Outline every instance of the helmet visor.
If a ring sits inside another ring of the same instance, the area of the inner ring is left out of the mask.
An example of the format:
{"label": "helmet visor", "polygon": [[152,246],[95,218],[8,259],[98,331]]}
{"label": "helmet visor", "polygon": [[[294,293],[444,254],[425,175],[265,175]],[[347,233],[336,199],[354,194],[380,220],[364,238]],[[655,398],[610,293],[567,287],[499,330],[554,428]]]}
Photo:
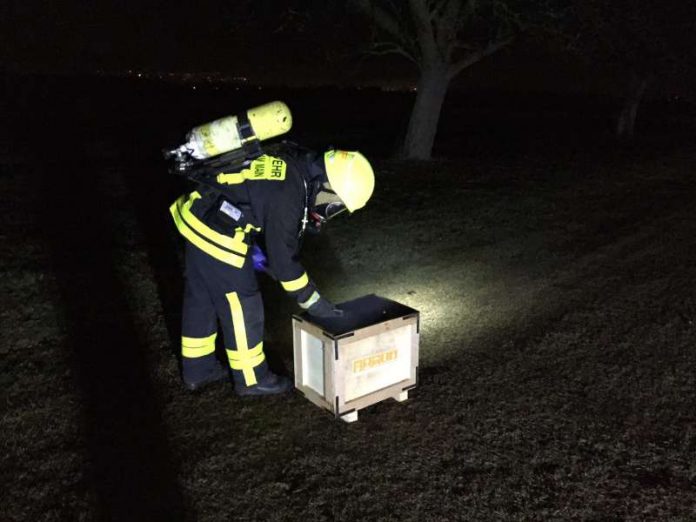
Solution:
{"label": "helmet visor", "polygon": [[313,211],[323,222],[327,221],[340,214],[347,210],[345,206],[342,202],[335,202],[315,206]]}
{"label": "helmet visor", "polygon": [[348,209],[340,198],[331,188],[329,183],[324,183],[317,194],[314,207],[311,212],[318,221],[325,222]]}

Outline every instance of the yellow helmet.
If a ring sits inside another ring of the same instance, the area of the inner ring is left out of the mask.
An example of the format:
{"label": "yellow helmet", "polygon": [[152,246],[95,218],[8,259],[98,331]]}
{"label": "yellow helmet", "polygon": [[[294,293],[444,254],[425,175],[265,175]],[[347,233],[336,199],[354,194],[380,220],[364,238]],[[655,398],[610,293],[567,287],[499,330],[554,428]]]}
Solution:
{"label": "yellow helmet", "polygon": [[368,160],[358,151],[329,150],[324,155],[324,160],[327,176],[332,189],[341,199],[348,210],[352,212],[365,206],[374,191],[374,172]]}

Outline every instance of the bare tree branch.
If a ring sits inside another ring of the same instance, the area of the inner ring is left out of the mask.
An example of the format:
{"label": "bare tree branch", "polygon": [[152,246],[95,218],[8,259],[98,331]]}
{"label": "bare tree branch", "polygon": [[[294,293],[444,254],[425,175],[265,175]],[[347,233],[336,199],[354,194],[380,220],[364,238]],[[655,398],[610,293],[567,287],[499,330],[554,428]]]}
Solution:
{"label": "bare tree branch", "polygon": [[357,8],[361,12],[372,19],[379,28],[393,38],[400,40],[403,36],[403,30],[399,22],[394,13],[387,10],[369,0],[357,0],[353,3]]}
{"label": "bare tree branch", "polygon": [[437,34],[437,46],[441,53],[445,61],[449,61],[451,57],[452,47],[456,40],[456,34],[459,23],[462,4],[461,0],[449,0],[445,3],[441,14],[434,23]]}
{"label": "bare tree branch", "polygon": [[475,52],[470,53],[467,57],[451,65],[449,69],[449,75],[450,79],[458,75],[460,72],[489,55],[493,54],[502,48],[512,43],[516,37],[514,34],[505,38],[489,43],[486,47]]}
{"label": "bare tree branch", "polygon": [[452,46],[452,51],[462,50],[469,51],[474,51],[478,49],[478,47],[472,44],[464,42],[460,40],[457,40]]}
{"label": "bare tree branch", "polygon": [[[415,36],[407,28],[404,21],[400,19],[400,12],[397,6],[392,2],[386,2],[383,7],[376,2],[368,0],[355,0],[354,5],[360,11],[371,18],[379,29],[390,39],[394,46],[401,49],[395,54],[401,54],[407,57],[408,59],[418,63],[418,51],[419,47]],[[386,54],[381,50],[377,50],[372,54]],[[382,45],[383,41],[374,45]]]}
{"label": "bare tree branch", "polygon": [[373,55],[383,55],[394,54],[402,56],[413,62],[418,67],[420,67],[419,59],[399,45],[392,42],[376,42],[369,53]]}
{"label": "bare tree branch", "polygon": [[422,55],[426,61],[434,58],[437,52],[435,37],[431,20],[431,14],[426,0],[409,0],[409,7],[412,14],[417,39]]}
{"label": "bare tree branch", "polygon": [[465,25],[476,15],[478,7],[479,0],[463,0],[464,3],[458,17],[456,30],[458,31],[464,28]]}
{"label": "bare tree branch", "polygon": [[431,11],[431,22],[434,22],[437,18],[441,17],[444,11],[448,4],[449,0],[440,0],[434,2]]}
{"label": "bare tree branch", "polygon": [[[361,9],[371,17],[375,26],[381,30],[383,41],[375,45],[372,54],[399,54],[414,62],[420,69],[419,86],[404,142],[404,150],[407,157],[426,158],[430,156],[443,102],[450,80],[466,68],[512,43],[525,21],[534,17],[537,11],[545,9],[541,0],[525,11],[516,0],[356,0],[371,9]],[[522,11],[513,9],[511,2]]]}

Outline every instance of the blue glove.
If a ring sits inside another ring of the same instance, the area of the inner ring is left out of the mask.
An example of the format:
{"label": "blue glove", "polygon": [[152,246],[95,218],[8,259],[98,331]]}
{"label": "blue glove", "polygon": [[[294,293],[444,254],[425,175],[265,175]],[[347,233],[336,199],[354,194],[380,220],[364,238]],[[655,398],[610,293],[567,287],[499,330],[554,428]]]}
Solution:
{"label": "blue glove", "polygon": [[251,250],[251,256],[254,269],[258,272],[268,272],[268,261],[266,256],[259,246],[253,243]]}

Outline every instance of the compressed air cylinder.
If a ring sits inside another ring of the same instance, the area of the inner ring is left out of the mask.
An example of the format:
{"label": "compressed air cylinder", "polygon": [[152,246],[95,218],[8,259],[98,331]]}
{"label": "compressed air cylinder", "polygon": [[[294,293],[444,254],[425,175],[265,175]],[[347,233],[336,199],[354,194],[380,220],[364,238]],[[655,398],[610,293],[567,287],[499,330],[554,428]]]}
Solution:
{"label": "compressed air cylinder", "polygon": [[[187,134],[187,142],[184,146],[195,159],[203,159],[211,157],[240,148],[245,141],[239,132],[239,115],[231,115],[196,127]],[[281,135],[289,131],[292,125],[292,116],[286,104],[280,101],[274,101],[248,110],[246,114],[256,139],[261,141]]]}

